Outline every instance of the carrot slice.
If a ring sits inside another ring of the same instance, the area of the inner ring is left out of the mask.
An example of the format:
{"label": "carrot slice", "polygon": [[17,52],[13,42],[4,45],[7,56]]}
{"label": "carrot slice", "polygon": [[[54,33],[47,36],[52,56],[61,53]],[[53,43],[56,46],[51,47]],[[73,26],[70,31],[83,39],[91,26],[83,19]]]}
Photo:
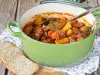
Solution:
{"label": "carrot slice", "polygon": [[48,36],[51,37],[52,37],[53,31],[48,31]]}
{"label": "carrot slice", "polygon": [[52,39],[59,39],[59,34],[56,32],[55,31],[52,35]]}

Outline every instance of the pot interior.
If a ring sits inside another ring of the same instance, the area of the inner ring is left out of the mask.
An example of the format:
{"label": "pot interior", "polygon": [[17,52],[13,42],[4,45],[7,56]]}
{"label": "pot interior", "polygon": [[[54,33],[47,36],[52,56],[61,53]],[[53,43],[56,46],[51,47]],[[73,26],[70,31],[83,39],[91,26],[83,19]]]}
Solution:
{"label": "pot interior", "polygon": [[[43,4],[32,8],[25,12],[20,19],[19,23],[21,28],[22,28],[29,22],[33,20],[34,15],[41,13],[50,12],[57,12],[68,13],[76,16],[82,13],[82,12],[86,11],[86,9],[74,6],[62,4],[54,3],[46,3],[48,4]],[[89,14],[85,16],[81,19],[78,19],[84,22],[85,24],[89,24],[93,25],[94,21],[95,21],[95,17],[91,14]],[[83,21],[84,18],[85,21]]]}

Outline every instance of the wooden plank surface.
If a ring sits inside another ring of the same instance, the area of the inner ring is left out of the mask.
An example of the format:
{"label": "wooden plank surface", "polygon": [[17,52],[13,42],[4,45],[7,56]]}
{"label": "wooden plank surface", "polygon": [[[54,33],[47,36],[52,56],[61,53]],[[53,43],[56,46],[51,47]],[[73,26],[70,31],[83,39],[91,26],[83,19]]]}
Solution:
{"label": "wooden plank surface", "polygon": [[96,1],[99,3],[97,4],[100,4],[100,0]]}
{"label": "wooden plank surface", "polygon": [[87,0],[88,5],[92,6],[92,7],[97,5],[97,1],[99,0]]}
{"label": "wooden plank surface", "polygon": [[16,0],[0,0],[0,29],[1,27],[0,32],[2,32],[6,27],[7,22],[12,21],[14,20],[15,16],[16,4]]}
{"label": "wooden plank surface", "polygon": [[[0,0],[0,34],[6,27],[7,22],[12,21],[14,20],[15,16],[16,6],[16,2],[18,1],[14,0]],[[1,63],[0,66],[0,75],[5,75],[5,68]]]}
{"label": "wooden plank surface", "polygon": [[18,3],[17,15],[16,20],[18,20],[24,12],[31,8],[33,5],[33,3],[37,2],[34,0],[19,0]]}
{"label": "wooden plank surface", "polygon": [[[17,20],[20,18],[23,13],[24,13],[29,9],[39,4],[40,2],[40,0],[18,0],[18,4],[17,11],[16,16],[17,14],[16,19]],[[7,75],[15,75],[13,73],[9,71]]]}
{"label": "wooden plank surface", "polygon": [[5,68],[3,64],[0,64],[0,75],[5,75]]}
{"label": "wooden plank surface", "polygon": [[19,0],[18,2],[18,6],[16,19],[17,20],[28,10],[33,7],[37,5],[39,5],[40,1],[41,0]]}

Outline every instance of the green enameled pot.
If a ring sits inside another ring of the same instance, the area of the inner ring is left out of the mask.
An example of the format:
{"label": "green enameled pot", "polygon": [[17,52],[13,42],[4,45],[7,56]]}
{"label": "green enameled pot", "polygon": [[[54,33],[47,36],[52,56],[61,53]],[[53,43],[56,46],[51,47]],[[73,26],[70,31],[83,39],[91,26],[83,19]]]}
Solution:
{"label": "green enameled pot", "polygon": [[[23,46],[23,48],[25,55],[29,57],[32,60],[43,65],[50,66],[58,67],[61,66],[70,65],[77,62],[81,60],[88,55],[89,51],[90,52],[93,45],[94,40],[95,38],[95,34],[97,30],[99,27],[98,25],[97,27],[91,35],[87,38],[78,42],[73,43],[69,44],[49,44],[40,42],[33,39],[32,39],[23,33],[21,29],[25,26],[25,24],[29,22],[35,14],[46,12],[66,12],[71,14],[78,15],[83,12],[87,10],[82,8],[69,5],[54,3],[46,3],[48,4],[43,4],[32,8],[25,12],[20,19],[19,22],[9,22],[7,26],[8,29],[11,34],[17,37],[21,38]],[[91,14],[88,15],[84,17],[92,26],[95,20],[95,17]],[[14,26],[18,28],[19,30],[19,32],[14,32],[11,28],[11,26]]]}

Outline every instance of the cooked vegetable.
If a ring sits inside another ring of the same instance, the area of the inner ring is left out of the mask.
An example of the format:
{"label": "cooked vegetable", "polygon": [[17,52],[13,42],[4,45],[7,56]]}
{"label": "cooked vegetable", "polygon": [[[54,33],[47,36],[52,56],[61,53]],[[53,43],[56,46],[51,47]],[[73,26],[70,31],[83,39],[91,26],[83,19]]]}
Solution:
{"label": "cooked vegetable", "polygon": [[52,39],[59,39],[59,34],[55,31],[56,32],[52,33]]}
{"label": "cooked vegetable", "polygon": [[67,38],[64,38],[60,40],[55,40],[55,43],[58,44],[66,44],[70,42],[71,41]]}
{"label": "cooked vegetable", "polygon": [[78,20],[74,20],[69,22],[67,17],[68,17],[68,15],[66,16],[64,12],[64,14],[62,13],[56,12],[58,13],[52,12],[48,12],[50,13],[44,13],[38,14],[35,16],[34,17],[34,21],[27,23],[25,27],[23,28],[23,32],[30,37],[34,39],[45,43],[54,44],[66,44],[79,41],[80,40],[82,40],[88,37],[93,31],[92,26],[86,25],[85,25],[86,23],[79,22]]}
{"label": "cooked vegetable", "polygon": [[45,20],[40,24],[43,25],[47,26],[47,25],[51,22],[47,19]]}
{"label": "cooked vegetable", "polygon": [[70,36],[69,35],[73,34],[73,30],[72,29],[68,29],[68,31],[66,31],[66,36]]}
{"label": "cooked vegetable", "polygon": [[42,21],[42,19],[43,19],[41,15],[36,15],[35,19],[33,23],[33,24],[37,25],[41,25]]}
{"label": "cooked vegetable", "polygon": [[66,24],[66,20],[62,19],[60,19],[59,22],[58,28],[60,29]]}
{"label": "cooked vegetable", "polygon": [[48,36],[51,37],[52,37],[53,31],[48,31]]}
{"label": "cooked vegetable", "polygon": [[67,23],[66,24],[62,29],[63,32],[64,30],[64,32],[73,27],[71,26],[70,22],[69,22]]}
{"label": "cooked vegetable", "polygon": [[[58,19],[51,21],[49,25],[50,29],[55,30],[61,29],[66,23],[66,21],[65,20],[61,20]],[[51,20],[52,20],[52,19],[51,18]]]}

